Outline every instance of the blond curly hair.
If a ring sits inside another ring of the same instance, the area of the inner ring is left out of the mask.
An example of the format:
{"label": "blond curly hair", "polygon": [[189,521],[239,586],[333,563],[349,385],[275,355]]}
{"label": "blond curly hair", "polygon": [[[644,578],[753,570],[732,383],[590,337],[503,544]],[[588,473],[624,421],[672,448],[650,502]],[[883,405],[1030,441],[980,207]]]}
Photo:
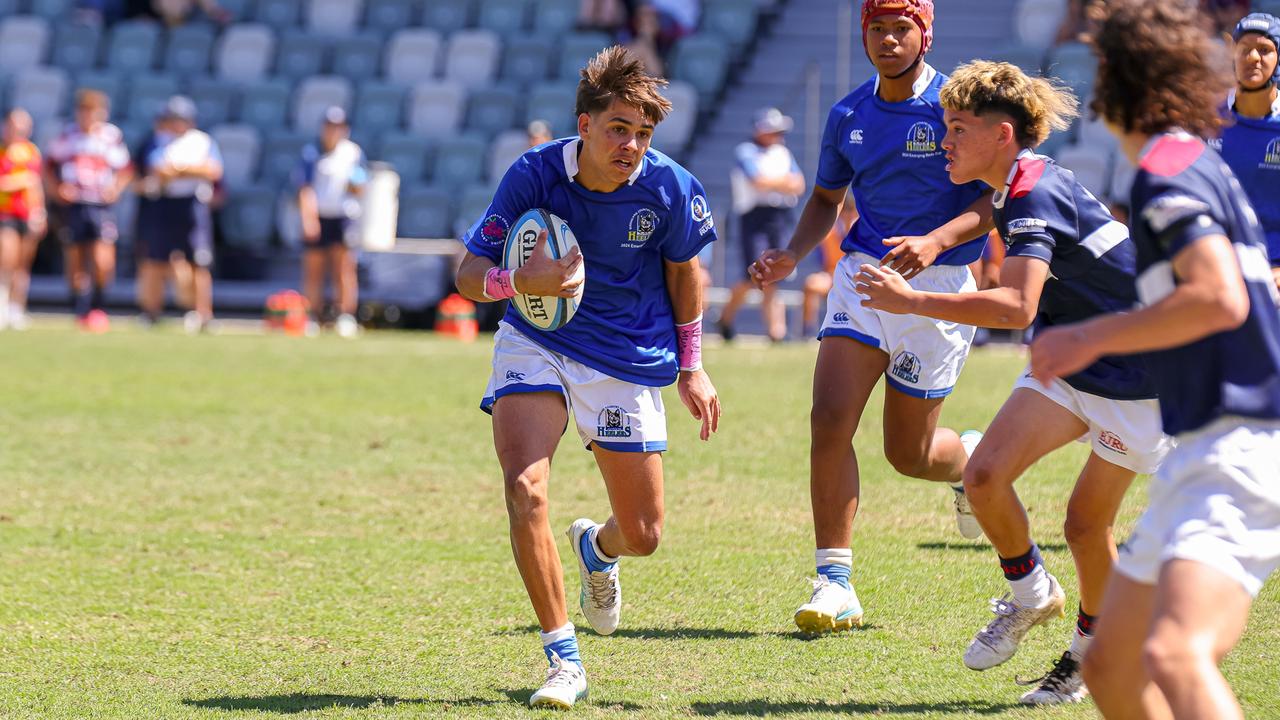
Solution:
{"label": "blond curly hair", "polygon": [[1014,121],[1015,137],[1024,148],[1035,148],[1046,140],[1052,131],[1065,131],[1079,114],[1079,102],[1070,89],[1043,78],[1031,77],[1011,63],[978,60],[958,67],[940,90],[940,102],[945,109],[953,111],[968,111],[980,116],[994,111],[1008,116]]}

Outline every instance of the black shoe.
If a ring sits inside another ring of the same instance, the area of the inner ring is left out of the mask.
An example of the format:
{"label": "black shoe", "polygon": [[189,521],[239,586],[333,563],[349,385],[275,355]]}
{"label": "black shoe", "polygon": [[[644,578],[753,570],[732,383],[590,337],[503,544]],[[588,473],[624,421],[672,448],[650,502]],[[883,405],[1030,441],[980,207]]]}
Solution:
{"label": "black shoe", "polygon": [[726,342],[732,341],[736,336],[736,332],[731,324],[722,321],[718,323],[719,332]]}

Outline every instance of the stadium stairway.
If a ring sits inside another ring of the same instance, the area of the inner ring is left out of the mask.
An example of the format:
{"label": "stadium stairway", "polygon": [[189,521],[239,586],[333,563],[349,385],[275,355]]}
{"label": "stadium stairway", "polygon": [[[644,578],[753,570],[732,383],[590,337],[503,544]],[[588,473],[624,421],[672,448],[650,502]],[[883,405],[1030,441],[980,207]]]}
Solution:
{"label": "stadium stairway", "polygon": [[[814,175],[822,128],[832,103],[871,76],[873,70],[861,47],[857,0],[790,0],[779,4],[775,15],[762,17],[761,34],[744,67],[740,68],[711,117],[704,121],[685,158],[687,167],[704,183],[721,224],[722,249],[728,249],[714,264],[717,285],[738,278],[739,253],[729,218],[731,203],[729,176],[734,160],[733,147],[749,138],[752,113],[763,106],[777,106],[796,121],[796,128],[787,141],[811,183]],[[1019,0],[947,0],[939,5],[939,14],[935,26],[935,42],[928,61],[941,71],[948,72],[961,62],[999,52],[1016,45],[1013,35],[1014,10]],[[836,88],[839,32],[848,32],[852,38],[849,88]],[[816,67],[821,81],[816,113],[807,111],[806,74],[810,66]],[[849,27],[841,28],[840,4],[852,4]]]}

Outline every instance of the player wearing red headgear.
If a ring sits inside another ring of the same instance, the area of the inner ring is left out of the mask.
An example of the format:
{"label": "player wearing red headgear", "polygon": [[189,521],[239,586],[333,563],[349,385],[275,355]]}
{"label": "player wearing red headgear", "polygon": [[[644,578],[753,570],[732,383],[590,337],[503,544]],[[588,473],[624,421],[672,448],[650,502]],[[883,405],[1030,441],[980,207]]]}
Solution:
{"label": "player wearing red headgear", "polygon": [[946,77],[924,62],[932,43],[934,12],[932,0],[866,0],[861,8],[864,48],[878,75],[833,106],[826,125],[815,185],[787,249],[765,251],[749,270],[761,286],[787,278],[799,260],[814,249],[831,228],[847,188],[851,188],[859,218],[841,243],[845,256],[835,270],[814,378],[811,436],[810,488],[815,527],[817,579],[810,599],[795,613],[796,624],[807,633],[846,629],[861,623],[862,608],[852,586],[851,528],[859,500],[859,474],[851,442],[867,402],[881,377],[885,377],[884,448],[888,461],[903,475],[947,483],[953,488],[959,529],[963,536],[976,539],[982,533],[963,494],[962,471],[980,433],[961,435],[937,425],[942,403],[960,375],[975,330],[971,326],[908,315],[896,315],[865,307],[853,285],[860,264],[879,264],[908,279],[916,289],[953,293],[975,288],[967,265],[979,256],[991,225],[991,204],[981,183],[951,184],[940,142],[946,131],[938,93]]}

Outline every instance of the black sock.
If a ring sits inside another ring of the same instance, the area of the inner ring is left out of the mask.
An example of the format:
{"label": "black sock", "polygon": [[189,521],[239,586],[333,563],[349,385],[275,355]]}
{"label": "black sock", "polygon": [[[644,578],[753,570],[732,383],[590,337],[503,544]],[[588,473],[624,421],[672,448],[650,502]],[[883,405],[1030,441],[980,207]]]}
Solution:
{"label": "black sock", "polygon": [[104,303],[104,288],[95,284],[92,289],[90,303],[92,310],[102,310]]}
{"label": "black sock", "polygon": [[1077,629],[1083,636],[1092,637],[1096,628],[1097,616],[1087,614],[1083,611],[1082,607],[1078,607]]}

